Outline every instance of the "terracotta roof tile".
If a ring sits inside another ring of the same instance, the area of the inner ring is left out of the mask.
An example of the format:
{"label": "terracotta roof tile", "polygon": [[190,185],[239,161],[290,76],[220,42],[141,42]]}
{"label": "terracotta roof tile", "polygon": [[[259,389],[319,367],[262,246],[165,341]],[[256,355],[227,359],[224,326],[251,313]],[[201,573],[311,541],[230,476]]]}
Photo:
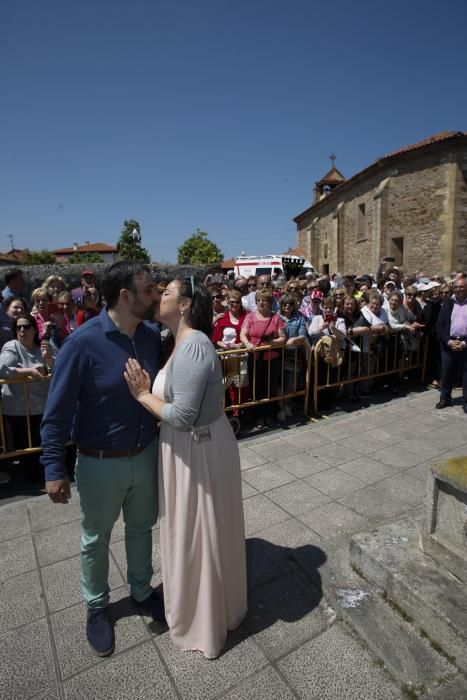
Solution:
{"label": "terracotta roof tile", "polygon": [[431,144],[444,141],[455,137],[467,135],[467,132],[455,131],[442,131],[427,138],[413,144],[409,145],[385,155],[376,160],[379,161],[401,154],[418,149]]}
{"label": "terracotta roof tile", "polygon": [[323,199],[316,202],[296,216],[293,220],[298,223],[301,218],[308,215],[315,207],[319,207],[323,202],[327,202],[330,199],[334,200],[336,196],[340,195],[343,190],[346,190],[356,182],[376,171],[381,167],[385,165],[385,161],[389,161],[397,157],[406,153],[448,140],[465,139],[467,136],[467,132],[459,131],[444,131],[431,136],[416,143],[404,147],[379,158],[368,166],[362,170],[343,182],[328,195]]}
{"label": "terracotta roof tile", "polygon": [[91,252],[105,253],[116,252],[117,248],[113,246],[103,243],[94,243],[87,245],[80,245],[75,248],[74,246],[66,248],[58,249],[53,251],[55,255],[67,254]]}
{"label": "terracotta roof tile", "polygon": [[336,167],[332,167],[316,184],[327,183],[334,183],[338,182],[339,183],[345,181],[346,179],[342,174]]}
{"label": "terracotta roof tile", "polygon": [[303,250],[302,251],[299,247],[294,248],[294,249],[290,248],[286,251],[281,254],[283,256],[294,256],[302,258],[306,258],[306,256]]}

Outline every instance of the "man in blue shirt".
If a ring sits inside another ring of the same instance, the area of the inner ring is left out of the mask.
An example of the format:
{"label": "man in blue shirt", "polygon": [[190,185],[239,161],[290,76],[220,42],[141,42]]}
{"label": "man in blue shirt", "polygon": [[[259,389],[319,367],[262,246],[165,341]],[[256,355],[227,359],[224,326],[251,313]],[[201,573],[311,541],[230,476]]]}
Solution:
{"label": "man in blue shirt", "polygon": [[109,545],[112,528],[122,509],[125,522],[125,541],[127,560],[127,575],[132,599],[139,610],[151,614],[155,620],[164,621],[163,601],[151,587],[152,570],[152,527],[157,519],[157,478],[155,440],[155,420],[130,394],[123,373],[128,357],[135,357],[153,379],[159,369],[160,331],[143,320],[152,320],[160,297],[147,266],[121,260],[107,269],[102,286],[108,306],[100,315],[90,320],[71,335],[62,346],[55,364],[41,431],[47,492],[54,503],[67,503],[72,494],[64,465],[65,444],[70,436],[77,445],[76,480],[80,496],[82,533],[81,548],[81,591],[88,608],[86,633],[89,642],[98,656],[106,656],[114,650],[114,635],[107,609],[109,598],[108,572],[109,564]]}
{"label": "man in blue shirt", "polygon": [[4,275],[5,287],[2,291],[2,297],[4,301],[11,297],[17,297],[22,299],[25,303],[25,307],[28,308],[26,301],[23,296],[23,292],[25,287],[25,281],[23,273],[19,268],[10,268],[5,271]]}

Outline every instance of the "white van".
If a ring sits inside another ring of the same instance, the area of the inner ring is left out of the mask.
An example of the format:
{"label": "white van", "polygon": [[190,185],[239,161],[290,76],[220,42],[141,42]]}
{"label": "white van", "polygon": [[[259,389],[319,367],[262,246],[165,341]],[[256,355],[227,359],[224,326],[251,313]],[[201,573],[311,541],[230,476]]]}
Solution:
{"label": "white van", "polygon": [[[267,274],[271,275],[276,274],[284,274],[283,258],[298,262],[301,258],[294,256],[271,255],[265,256],[241,256],[236,259],[234,270],[236,275],[241,275],[247,278],[251,275],[256,275]],[[315,273],[316,271],[309,261],[305,260],[300,272],[303,274],[309,271]]]}

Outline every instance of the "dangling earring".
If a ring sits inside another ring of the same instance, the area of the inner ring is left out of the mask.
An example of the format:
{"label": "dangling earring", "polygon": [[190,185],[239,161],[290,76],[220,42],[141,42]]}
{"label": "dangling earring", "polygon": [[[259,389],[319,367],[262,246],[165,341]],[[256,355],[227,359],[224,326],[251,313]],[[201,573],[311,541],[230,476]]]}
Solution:
{"label": "dangling earring", "polygon": [[180,312],[181,316],[185,315],[184,314],[184,312],[183,308]]}

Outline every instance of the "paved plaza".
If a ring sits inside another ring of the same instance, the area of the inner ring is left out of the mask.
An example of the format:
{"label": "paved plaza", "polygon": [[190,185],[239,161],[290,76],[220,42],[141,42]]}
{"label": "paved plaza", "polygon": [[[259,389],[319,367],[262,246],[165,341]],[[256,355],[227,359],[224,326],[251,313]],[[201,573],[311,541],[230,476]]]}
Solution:
{"label": "paved plaza", "polygon": [[[365,581],[347,565],[350,536],[405,517],[417,518],[424,493],[427,465],[443,457],[467,455],[467,417],[462,411],[458,394],[455,407],[435,411],[437,391],[413,391],[377,405],[334,414],[320,420],[240,440],[249,572],[249,612],[242,626],[231,634],[221,658],[207,661],[200,654],[180,652],[172,644],[168,633],[154,628],[132,608],[125,583],[124,524],[119,520],[112,535],[110,568],[111,614],[115,622],[116,647],[113,656],[102,660],[93,655],[85,639],[85,609],[79,594],[79,497],[74,488],[71,505],[53,505],[45,495],[0,505],[0,698],[8,700],[75,698],[187,698],[265,699],[320,698],[458,698],[467,697],[467,682],[454,663],[415,636],[405,620],[395,621],[396,611],[377,609],[384,643],[368,643],[369,634],[361,634],[372,613],[354,626],[352,616],[372,595]],[[154,529],[154,586],[161,584],[158,528]],[[394,648],[401,658],[394,662]]]}

